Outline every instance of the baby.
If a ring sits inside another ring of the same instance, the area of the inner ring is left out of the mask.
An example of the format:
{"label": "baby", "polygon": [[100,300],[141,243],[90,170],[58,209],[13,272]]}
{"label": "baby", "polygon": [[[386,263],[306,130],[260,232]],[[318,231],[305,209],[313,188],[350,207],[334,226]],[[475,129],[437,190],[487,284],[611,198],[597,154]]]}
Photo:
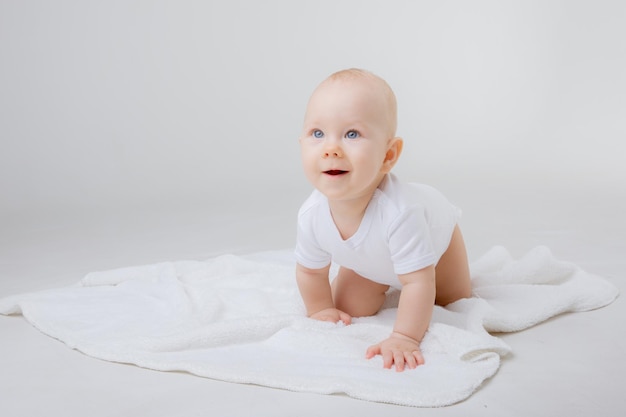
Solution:
{"label": "baby", "polygon": [[[404,141],[396,135],[396,97],[386,82],[372,73],[356,68],[333,73],[315,89],[307,105],[302,135],[300,139],[303,167],[307,178],[316,189],[299,210],[296,253],[297,266],[296,271],[297,283],[309,317],[318,320],[350,324],[352,317],[375,315],[382,306],[389,288],[393,287],[401,290],[395,326],[388,338],[366,349],[366,359],[382,354],[384,367],[402,371],[407,367],[412,369],[424,363],[420,343],[429,325],[434,304],[443,305],[471,296],[468,261],[464,241],[457,223],[461,213],[436,190],[426,185],[401,183],[391,172],[402,151]],[[331,260],[340,267],[331,285],[329,278]]]}

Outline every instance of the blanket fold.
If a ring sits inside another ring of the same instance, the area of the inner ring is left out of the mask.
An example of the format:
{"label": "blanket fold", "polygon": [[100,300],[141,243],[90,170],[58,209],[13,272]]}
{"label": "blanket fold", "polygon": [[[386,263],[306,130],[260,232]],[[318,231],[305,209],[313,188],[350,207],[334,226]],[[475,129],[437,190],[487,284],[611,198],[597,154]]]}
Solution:
{"label": "blanket fold", "polygon": [[410,406],[430,407],[450,405],[467,398],[487,379],[497,372],[501,359],[512,350],[504,341],[489,333],[520,331],[561,313],[595,309],[611,303],[618,295],[618,289],[603,278],[588,273],[571,263],[556,260],[547,248],[538,246],[516,261],[503,247],[494,247],[471,265],[473,296],[444,307],[435,307],[431,324],[422,344],[426,365],[400,373],[382,368],[382,358],[364,359],[367,347],[387,337],[394,325],[398,294],[391,291],[382,310],[375,316],[355,319],[350,326],[315,321],[307,318],[293,277],[294,263],[289,251],[267,252],[242,257],[226,255],[203,261],[179,261],[90,273],[75,286],[0,298],[0,314],[20,314],[41,331],[92,357],[164,371],[185,371],[200,376],[238,383],[249,383],[289,390],[326,394],[342,393],[358,399]]}

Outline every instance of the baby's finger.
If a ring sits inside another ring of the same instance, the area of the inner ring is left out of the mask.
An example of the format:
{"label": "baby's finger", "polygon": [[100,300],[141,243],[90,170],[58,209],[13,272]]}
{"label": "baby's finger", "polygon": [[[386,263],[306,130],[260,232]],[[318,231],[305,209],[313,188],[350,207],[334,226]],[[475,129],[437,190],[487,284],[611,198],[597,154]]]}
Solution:
{"label": "baby's finger", "polygon": [[404,370],[405,364],[405,357],[403,352],[401,351],[394,351],[393,356],[393,358],[397,372],[401,372]]}
{"label": "baby's finger", "polygon": [[392,351],[388,350],[382,352],[383,361],[383,365],[385,369],[390,369],[394,361],[394,356]]}
{"label": "baby's finger", "polygon": [[417,366],[424,365],[425,361],[423,356],[421,352],[418,350],[414,351],[413,350],[412,354],[416,361]]}
{"label": "baby's finger", "polygon": [[378,345],[373,345],[369,347],[368,348],[366,351],[366,359],[370,359],[381,353],[380,344],[376,344]]}
{"label": "baby's finger", "polygon": [[409,368],[410,369],[415,369],[417,366],[417,360],[413,352],[405,352],[404,357],[406,364]]}

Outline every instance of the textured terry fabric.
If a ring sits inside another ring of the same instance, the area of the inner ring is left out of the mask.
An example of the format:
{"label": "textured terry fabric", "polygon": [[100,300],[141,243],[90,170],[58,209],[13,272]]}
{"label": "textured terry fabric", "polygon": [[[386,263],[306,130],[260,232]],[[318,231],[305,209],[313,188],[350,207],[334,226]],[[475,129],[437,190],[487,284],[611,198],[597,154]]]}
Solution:
{"label": "textured terry fabric", "polygon": [[563,312],[583,311],[604,306],[616,298],[617,290],[612,284],[569,263],[556,260],[545,246],[536,248],[519,260],[514,260],[503,247],[495,247],[471,265],[474,296],[434,310],[432,321],[421,345],[426,364],[415,369],[399,373],[383,368],[380,355],[368,361],[364,358],[367,347],[386,338],[392,330],[397,308],[398,291],[391,291],[381,311],[375,316],[356,319],[348,326],[317,321],[307,318],[295,282],[293,252],[262,253],[246,257],[226,255],[202,262],[190,261],[171,262],[90,273],[77,286],[0,298],[0,314],[21,314],[43,332],[93,357],[164,371],[185,371],[200,376],[232,382],[254,384],[297,391],[325,394],[342,393],[358,399],[411,406],[430,407],[450,405],[467,398],[487,379],[497,372],[501,358],[511,351],[510,346],[488,332],[509,332],[522,330]]}

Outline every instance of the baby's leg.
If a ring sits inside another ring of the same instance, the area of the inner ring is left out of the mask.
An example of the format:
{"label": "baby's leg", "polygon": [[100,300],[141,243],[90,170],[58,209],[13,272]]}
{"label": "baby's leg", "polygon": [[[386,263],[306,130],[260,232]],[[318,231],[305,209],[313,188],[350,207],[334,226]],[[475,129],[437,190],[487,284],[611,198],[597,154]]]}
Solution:
{"label": "baby's leg", "polygon": [[341,267],[336,277],[332,283],[332,290],[335,307],[354,317],[370,316],[376,314],[382,306],[386,297],[385,293],[390,286],[377,283],[363,277],[349,269]]}
{"label": "baby's leg", "polygon": [[460,229],[457,224],[454,230],[449,246],[445,253],[443,254],[435,268],[436,280],[436,297],[435,304],[443,306],[463,298],[467,298],[471,297],[471,285],[468,259],[464,241]]}

